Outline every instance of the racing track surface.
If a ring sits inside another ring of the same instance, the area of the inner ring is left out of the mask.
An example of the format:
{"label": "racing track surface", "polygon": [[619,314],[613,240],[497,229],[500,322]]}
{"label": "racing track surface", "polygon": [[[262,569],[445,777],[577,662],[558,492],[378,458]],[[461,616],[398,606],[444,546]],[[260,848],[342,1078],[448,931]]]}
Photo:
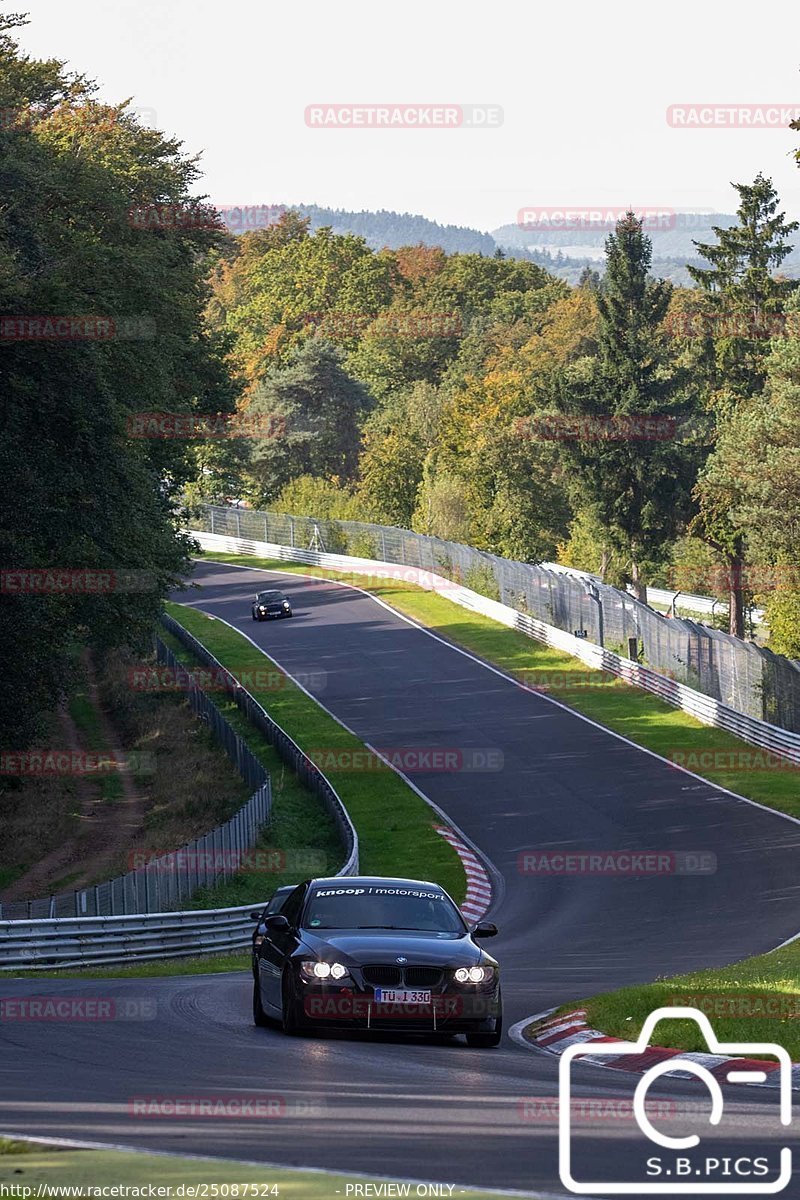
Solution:
{"label": "racing track surface", "polygon": [[[354,589],[329,582],[203,563],[194,576],[203,589],[175,597],[229,621],[255,640],[289,673],[325,672],[319,700],[368,743],[379,747],[501,750],[505,767],[497,772],[408,773],[483,852],[500,878],[492,913],[502,932],[488,947],[503,964],[506,1025],[560,1003],[599,991],[765,951],[793,936],[800,927],[800,825],[742,802],[607,733],[439,641]],[[249,977],[228,975],[136,981],[8,981],[2,994],[148,997],[157,1001],[156,1020],[52,1025],[33,1022],[0,1025],[0,1129],[277,1163],[369,1172],[383,1176],[559,1193],[555,1122],[524,1119],[523,1098],[557,1096],[557,1060],[505,1040],[497,1051],[357,1035],[295,1040],[251,1025]],[[517,868],[524,849],[703,851],[716,855],[717,873],[639,878],[524,875]],[[282,1096],[281,1116],[271,1120],[131,1119],[131,1097],[266,1094]],[[708,1149],[720,1154],[751,1153],[782,1144],[772,1089],[738,1088],[725,1109],[734,1131]],[[633,1147],[643,1141],[630,1120],[583,1124],[580,1140],[596,1171],[625,1178]],[[617,1072],[579,1067],[577,1096],[630,1099],[636,1079]],[[282,587],[296,611],[291,621],[252,623],[249,610],[252,594],[265,583]],[[663,1079],[653,1095],[704,1099],[700,1085]],[[786,1196],[800,1198],[797,1170]]]}

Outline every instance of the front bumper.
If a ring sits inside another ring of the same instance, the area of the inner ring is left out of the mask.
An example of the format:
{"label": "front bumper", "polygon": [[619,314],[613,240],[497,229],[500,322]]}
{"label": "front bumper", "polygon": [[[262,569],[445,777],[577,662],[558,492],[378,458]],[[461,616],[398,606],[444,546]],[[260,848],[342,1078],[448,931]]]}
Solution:
{"label": "front bumper", "polygon": [[490,1027],[501,1014],[499,984],[495,981],[490,991],[481,991],[450,988],[432,993],[430,1004],[378,1004],[371,990],[357,991],[351,987],[338,987],[333,984],[300,984],[303,1018],[306,1023],[331,1027],[415,1033],[445,1032],[449,1033],[472,1032]]}

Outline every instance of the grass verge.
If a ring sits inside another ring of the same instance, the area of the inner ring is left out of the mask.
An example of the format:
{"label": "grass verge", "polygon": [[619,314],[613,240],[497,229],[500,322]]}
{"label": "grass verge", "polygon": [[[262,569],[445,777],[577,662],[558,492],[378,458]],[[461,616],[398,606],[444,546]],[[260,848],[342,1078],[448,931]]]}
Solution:
{"label": "grass verge", "polygon": [[449,600],[409,584],[393,581],[375,581],[370,577],[243,555],[224,554],[214,551],[198,556],[208,560],[325,578],[355,584],[436,633],[508,672],[524,682],[640,745],[685,766],[715,784],[790,815],[800,817],[800,769],[772,761],[768,755],[729,734],[703,724],[646,692],[625,684],[610,675],[592,669],[570,655],[537,642],[486,617],[464,610]]}
{"label": "grass verge", "polygon": [[[263,903],[276,888],[288,883],[295,883],[310,874],[317,875],[333,874],[342,866],[344,854],[334,821],[321,802],[282,760],[276,750],[222,690],[212,692],[212,699],[226,719],[247,744],[270,774],[272,789],[272,820],[262,832],[255,848],[259,855],[260,869],[241,872],[215,887],[198,890],[186,908],[232,907],[249,903]],[[176,638],[162,629],[158,634],[183,664],[191,670],[201,665],[199,660]],[[170,605],[171,614],[188,627],[184,608]]]}
{"label": "grass verge", "polygon": [[237,953],[226,953],[194,957],[190,956],[102,967],[98,966],[88,966],[84,968],[66,968],[62,970],[27,971],[23,970],[2,972],[0,979],[35,978],[42,979],[61,978],[104,979],[172,977],[178,975],[194,975],[211,974],[250,970],[250,956],[248,952],[242,951]]}
{"label": "grass verge", "polygon": [[[395,772],[388,768],[371,770],[336,771],[333,784],[349,812],[359,836],[361,870],[364,874],[393,875],[430,879],[443,885],[459,904],[466,895],[466,879],[461,862],[454,850],[434,829],[435,813]],[[353,752],[361,757],[366,753],[363,743],[341,725],[287,678],[282,687],[265,692],[252,687],[252,694],[299,746],[309,753],[325,750]],[[263,670],[265,655],[238,632],[191,607],[168,604],[169,613],[200,640],[221,663],[235,675],[253,677]]]}
{"label": "grass verge", "polygon": [[[194,1195],[229,1196],[237,1184],[239,1195],[277,1196],[284,1200],[332,1200],[347,1193],[347,1186],[357,1183],[365,1184],[370,1177],[306,1171],[300,1169],[253,1166],[241,1162],[166,1156],[119,1151],[58,1149],[32,1144],[19,1148],[21,1143],[13,1143],[11,1151],[0,1151],[0,1185],[14,1185],[16,1190],[7,1194],[20,1197],[35,1196],[38,1189],[56,1186],[93,1189],[117,1185],[146,1188],[150,1185],[171,1189],[170,1194],[177,1195],[178,1186],[198,1189]],[[479,1190],[462,1191],[459,1187],[458,1193],[474,1200],[481,1200],[488,1194]],[[71,1200],[80,1200],[91,1193],[75,1191]],[[246,1184],[259,1185],[245,1189]]]}
{"label": "grass verge", "polygon": [[[637,1038],[648,1015],[659,1007],[681,1005],[697,1008],[707,1014],[719,1040],[733,1042],[774,1042],[787,1048],[794,1062],[800,1062],[800,944],[799,940],[783,948],[727,967],[698,971],[593,997],[576,1005],[563,1006],[562,1012],[572,1011],[577,1007],[586,1008],[588,1025],[608,1035],[633,1040]],[[707,1051],[697,1025],[691,1021],[672,1021],[658,1024],[657,1043],[681,1050],[698,1052]]]}

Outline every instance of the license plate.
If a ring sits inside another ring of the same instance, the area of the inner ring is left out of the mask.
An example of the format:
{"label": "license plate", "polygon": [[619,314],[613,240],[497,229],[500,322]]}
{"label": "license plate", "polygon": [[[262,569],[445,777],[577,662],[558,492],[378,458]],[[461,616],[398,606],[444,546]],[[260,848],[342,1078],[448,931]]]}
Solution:
{"label": "license plate", "polygon": [[375,1002],[379,1004],[410,1004],[431,1005],[431,990],[404,990],[375,988]]}

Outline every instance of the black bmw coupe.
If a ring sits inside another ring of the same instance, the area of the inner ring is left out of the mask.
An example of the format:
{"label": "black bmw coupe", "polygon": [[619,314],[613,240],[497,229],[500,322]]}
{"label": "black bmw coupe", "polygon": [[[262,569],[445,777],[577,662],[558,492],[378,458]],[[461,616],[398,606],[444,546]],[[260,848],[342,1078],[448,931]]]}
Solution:
{"label": "black bmw coupe", "polygon": [[251,608],[252,619],[257,621],[290,617],[293,615],[290,600],[279,590],[273,589],[259,592],[255,596]]}
{"label": "black bmw coupe", "polygon": [[478,943],[498,933],[495,924],[485,923],[469,928],[450,896],[437,884],[415,880],[373,877],[335,877],[306,881],[283,895],[278,910],[251,913],[259,923],[259,937],[254,939],[254,1023],[261,1026],[280,1020],[286,1034],[297,1035],[317,1027],[446,1035],[464,1033],[470,1047],[495,1047],[502,1037],[502,1006],[498,964]]}

